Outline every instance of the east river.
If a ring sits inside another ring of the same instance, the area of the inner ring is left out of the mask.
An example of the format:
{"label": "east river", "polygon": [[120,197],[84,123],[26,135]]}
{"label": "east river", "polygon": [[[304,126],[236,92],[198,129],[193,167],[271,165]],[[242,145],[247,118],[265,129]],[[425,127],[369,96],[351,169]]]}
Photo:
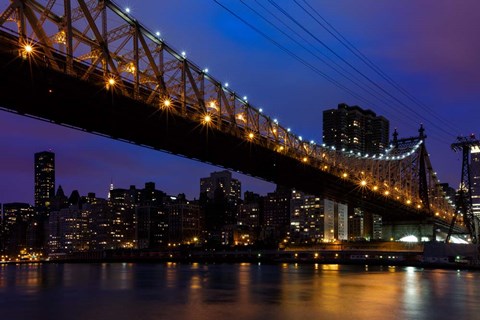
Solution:
{"label": "east river", "polygon": [[171,319],[300,319],[478,319],[480,314],[480,272],[433,269],[422,269],[410,267],[352,266],[312,264],[224,264],[134,263],[56,264],[42,264],[0,265],[0,319]]}

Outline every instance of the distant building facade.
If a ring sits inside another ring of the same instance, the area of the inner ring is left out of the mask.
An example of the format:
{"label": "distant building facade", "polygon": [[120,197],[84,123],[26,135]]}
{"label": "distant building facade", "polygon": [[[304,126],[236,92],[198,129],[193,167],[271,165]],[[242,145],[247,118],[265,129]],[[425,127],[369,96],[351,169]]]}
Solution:
{"label": "distant building facade", "polygon": [[472,209],[473,213],[476,217],[480,218],[480,147],[474,147],[471,149],[470,170],[471,179],[470,183],[472,194]]}
{"label": "distant building facade", "polygon": [[349,106],[341,102],[336,109],[331,109],[323,111],[323,142],[329,146],[333,146],[338,150],[344,149],[355,153],[370,154],[376,154],[383,153],[389,145],[389,121],[382,116],[377,116],[372,110],[365,110],[357,106]]}
{"label": "distant building facade", "polygon": [[229,245],[233,243],[233,238],[236,221],[237,209],[241,199],[241,184],[239,180],[233,178],[231,172],[226,170],[218,172],[212,172],[209,177],[200,179],[200,198],[199,200],[205,215],[206,238],[212,243],[224,245]]}
{"label": "distant building facade", "polygon": [[310,244],[322,242],[324,237],[324,205],[323,200],[319,197],[311,195],[307,195],[298,191],[293,191],[290,206],[290,242],[296,244]]}
{"label": "distant building facade", "polygon": [[35,223],[35,210],[30,204],[24,203],[7,203],[3,204],[2,233],[4,237],[2,252],[12,255],[18,254],[22,249],[35,249],[35,243],[30,230],[30,224]]}
{"label": "distant building facade", "polygon": [[35,153],[34,158],[34,204],[36,208],[46,208],[50,206],[50,202],[55,192],[55,155],[53,152],[45,151],[43,152]]}
{"label": "distant building facade", "polygon": [[238,206],[238,210],[235,233],[234,234],[234,241],[236,245],[249,245],[258,241],[261,229],[261,223],[263,216],[263,199],[260,195],[250,191],[245,191],[243,202]]}
{"label": "distant building facade", "polygon": [[197,200],[191,201],[187,200],[184,194],[180,194],[176,197],[170,197],[170,200],[166,207],[168,215],[169,233],[169,245],[178,244],[197,245],[201,244],[203,239],[202,230],[203,220],[201,216],[201,208]]}
{"label": "distant building facade", "polygon": [[262,239],[265,243],[273,245],[284,241],[288,236],[290,228],[290,212],[291,198],[292,190],[278,185],[275,192],[269,193],[263,198],[263,214]]}

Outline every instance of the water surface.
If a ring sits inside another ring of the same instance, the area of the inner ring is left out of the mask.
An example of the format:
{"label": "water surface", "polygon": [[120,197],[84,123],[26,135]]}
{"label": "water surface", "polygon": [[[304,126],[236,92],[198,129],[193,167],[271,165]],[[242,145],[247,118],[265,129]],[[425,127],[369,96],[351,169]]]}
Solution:
{"label": "water surface", "polygon": [[409,267],[349,266],[310,264],[300,265],[294,264],[262,265],[254,264],[188,264],[166,263],[151,264],[131,263],[105,263],[101,264],[33,264],[0,266],[0,309],[1,319],[234,319],[469,319],[478,319],[480,312],[480,272],[474,272],[436,269],[430,270]]}

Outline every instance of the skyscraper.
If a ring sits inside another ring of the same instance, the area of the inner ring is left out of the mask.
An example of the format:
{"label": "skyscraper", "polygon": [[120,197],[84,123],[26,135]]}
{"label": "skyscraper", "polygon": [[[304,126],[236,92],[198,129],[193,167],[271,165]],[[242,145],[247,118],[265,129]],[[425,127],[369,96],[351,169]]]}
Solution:
{"label": "skyscraper", "polygon": [[476,217],[480,218],[480,147],[474,147],[471,149],[470,174],[471,179],[470,183],[472,195],[472,209],[473,213]]}
{"label": "skyscraper", "polygon": [[43,152],[35,153],[34,169],[35,177],[34,195],[35,199],[35,208],[45,208],[49,207],[51,199],[54,195],[55,189],[55,155],[53,152],[45,151]]}
{"label": "skyscraper", "polygon": [[382,153],[387,148],[389,140],[389,122],[386,118],[376,115],[372,110],[365,110],[357,106],[349,106],[341,102],[336,109],[331,109],[323,111],[323,142],[329,146],[334,146],[337,150],[344,149],[357,153],[368,154],[375,154]]}
{"label": "skyscraper", "polygon": [[241,184],[239,180],[232,178],[232,175],[228,170],[217,172],[212,172],[209,177],[200,179],[200,201],[205,213],[205,226],[208,234],[207,237],[214,243],[226,245],[233,243],[233,232],[236,221],[237,208],[240,202],[241,192]]}

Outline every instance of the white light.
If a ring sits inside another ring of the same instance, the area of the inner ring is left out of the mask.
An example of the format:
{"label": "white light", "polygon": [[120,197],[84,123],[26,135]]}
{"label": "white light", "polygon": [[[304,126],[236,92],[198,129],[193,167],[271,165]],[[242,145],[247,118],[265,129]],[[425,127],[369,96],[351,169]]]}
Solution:
{"label": "white light", "polygon": [[310,143],[313,144],[315,143],[314,140],[311,140]]}
{"label": "white light", "polygon": [[273,121],[276,123],[278,123],[278,120],[275,118]]}
{"label": "white light", "polygon": [[227,83],[224,84],[224,87],[228,87],[229,85],[228,81]]}
{"label": "white light", "polygon": [[450,240],[452,243],[467,244],[468,244],[468,242],[464,240],[454,236],[452,236]]}
{"label": "white light", "polygon": [[184,51],[182,51],[181,54],[185,59],[186,56],[186,52]]}
{"label": "white light", "polygon": [[408,235],[410,236],[406,236],[400,239],[399,240],[399,241],[404,242],[418,242],[418,238],[417,237],[413,235]]}
{"label": "white light", "polygon": [[128,13],[130,13],[130,8],[128,7],[124,10]]}
{"label": "white light", "polygon": [[287,128],[287,132],[290,132],[292,130],[289,128]]}
{"label": "white light", "polygon": [[158,30],[156,33],[157,38],[158,36],[159,38],[161,34]]}
{"label": "white light", "polygon": [[24,49],[26,53],[30,53],[33,52],[33,47],[31,45],[27,44],[28,45],[25,45]]}
{"label": "white light", "polygon": [[203,71],[205,72],[203,73],[208,73],[209,71],[208,67],[207,69],[206,67]]}
{"label": "white light", "polygon": [[302,136],[299,136],[299,140],[302,141]]}
{"label": "white light", "polygon": [[244,96],[243,99],[245,101],[247,101],[247,96]]}
{"label": "white light", "polygon": [[260,107],[259,112],[262,113],[263,111],[262,107],[261,109]]}

